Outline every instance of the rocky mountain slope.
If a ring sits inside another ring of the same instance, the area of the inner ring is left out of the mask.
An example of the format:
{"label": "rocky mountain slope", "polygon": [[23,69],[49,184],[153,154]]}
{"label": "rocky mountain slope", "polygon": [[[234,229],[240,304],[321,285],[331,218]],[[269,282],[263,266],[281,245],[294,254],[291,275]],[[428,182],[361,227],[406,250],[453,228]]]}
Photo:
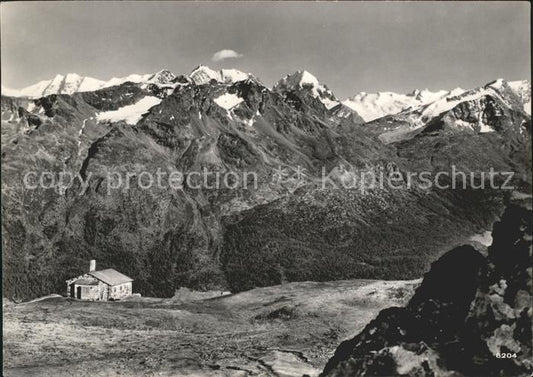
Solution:
{"label": "rocky mountain slope", "polygon": [[514,204],[508,206],[503,215],[493,228],[493,243],[488,249],[488,255],[483,255],[470,246],[461,246],[450,251],[433,264],[414,296],[405,308],[394,307],[384,310],[355,337],[342,343],[324,369],[322,376],[398,376],[402,375],[461,376],[507,376],[530,375],[533,369],[532,360],[531,308],[532,244],[532,222],[531,209]]}
{"label": "rocky mountain slope", "polygon": [[[400,142],[385,143],[374,123],[363,124],[358,114],[340,103],[329,89],[305,70],[282,79],[272,90],[254,76],[234,70],[214,71],[202,65],[185,77],[162,71],[138,82],[130,81],[93,91],[50,95],[36,99],[2,96],[2,223],[5,296],[21,300],[64,290],[64,280],[85,271],[87,259],[97,259],[101,267],[113,267],[135,279],[135,289],[144,294],[169,297],[181,286],[241,290],[288,281],[319,280],[383,276],[391,279],[418,277],[444,249],[488,227],[502,207],[502,190],[447,190],[411,188],[404,180],[401,189],[386,188],[366,191],[332,188],[330,183],[351,180],[358,171],[397,172],[405,179],[408,171],[449,169],[453,163],[467,169],[487,171],[489,167],[518,172],[513,183],[527,187],[531,184],[529,155],[530,119],[515,93],[508,90],[478,95],[474,101],[484,101],[481,120],[495,132],[484,133],[478,128],[450,130],[454,123],[447,120],[438,128],[433,121]],[[42,178],[46,188],[24,189],[24,178],[27,173],[68,172],[75,178],[70,186],[57,186],[57,174]],[[215,190],[216,175],[208,176],[199,188],[191,178],[203,171],[233,174],[231,184]],[[148,172],[155,176],[159,172],[166,177],[178,174],[180,187],[146,185]],[[471,97],[460,97],[449,113],[472,102]],[[255,172],[252,181],[237,180],[245,172]],[[328,177],[328,187],[322,187],[324,171]],[[119,177],[124,185],[128,173],[128,186],[117,187]],[[427,234],[435,234],[428,246]]]}

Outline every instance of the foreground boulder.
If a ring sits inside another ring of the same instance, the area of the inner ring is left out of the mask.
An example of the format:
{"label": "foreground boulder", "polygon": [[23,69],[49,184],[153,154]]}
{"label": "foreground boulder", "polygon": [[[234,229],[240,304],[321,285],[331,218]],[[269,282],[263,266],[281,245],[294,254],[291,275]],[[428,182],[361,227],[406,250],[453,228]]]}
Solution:
{"label": "foreground boulder", "polygon": [[532,304],[531,300],[532,282],[532,227],[531,210],[515,205],[509,205],[501,218],[493,227],[493,242],[486,257],[470,246],[457,247],[440,258],[425,276],[422,284],[405,308],[389,308],[383,311],[356,337],[341,343],[323,371],[322,376],[397,376],[401,375],[418,376],[507,376],[530,375],[533,369],[532,360]]}

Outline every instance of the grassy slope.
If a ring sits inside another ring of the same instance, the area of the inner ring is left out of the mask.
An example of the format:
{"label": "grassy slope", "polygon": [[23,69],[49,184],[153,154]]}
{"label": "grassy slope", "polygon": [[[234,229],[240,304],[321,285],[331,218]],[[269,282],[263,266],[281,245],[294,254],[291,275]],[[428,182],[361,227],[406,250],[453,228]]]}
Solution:
{"label": "grassy slope", "polygon": [[26,304],[5,304],[4,337],[6,376],[38,376],[43,375],[66,376],[112,376],[120,374],[129,376],[164,375],[240,376],[245,369],[250,375],[293,376],[305,374],[316,375],[331,354],[338,342],[355,334],[384,307],[403,304],[412,294],[415,282],[387,282],[363,280],[320,283],[312,282],[296,283],[256,289],[238,294],[197,301],[183,301],[179,298],[169,299],[141,298],[120,302],[98,303],[80,302],[57,297]]}

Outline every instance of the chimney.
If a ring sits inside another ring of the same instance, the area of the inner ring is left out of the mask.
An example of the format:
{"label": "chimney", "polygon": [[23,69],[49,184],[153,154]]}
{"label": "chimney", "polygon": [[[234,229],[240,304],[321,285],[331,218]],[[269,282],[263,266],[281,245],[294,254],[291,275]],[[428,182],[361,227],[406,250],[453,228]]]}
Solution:
{"label": "chimney", "polygon": [[90,260],[90,265],[89,272],[92,272],[96,270],[96,260],[92,259],[94,260]]}

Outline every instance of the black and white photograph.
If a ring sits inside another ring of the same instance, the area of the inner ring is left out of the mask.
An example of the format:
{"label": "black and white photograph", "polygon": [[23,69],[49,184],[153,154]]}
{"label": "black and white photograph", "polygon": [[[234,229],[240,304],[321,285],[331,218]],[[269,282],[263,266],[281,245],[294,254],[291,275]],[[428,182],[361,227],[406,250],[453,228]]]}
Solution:
{"label": "black and white photograph", "polygon": [[523,1],[5,1],[0,3],[1,101],[1,189],[3,377],[391,377],[531,377],[533,373],[533,228],[531,94],[531,3]]}

